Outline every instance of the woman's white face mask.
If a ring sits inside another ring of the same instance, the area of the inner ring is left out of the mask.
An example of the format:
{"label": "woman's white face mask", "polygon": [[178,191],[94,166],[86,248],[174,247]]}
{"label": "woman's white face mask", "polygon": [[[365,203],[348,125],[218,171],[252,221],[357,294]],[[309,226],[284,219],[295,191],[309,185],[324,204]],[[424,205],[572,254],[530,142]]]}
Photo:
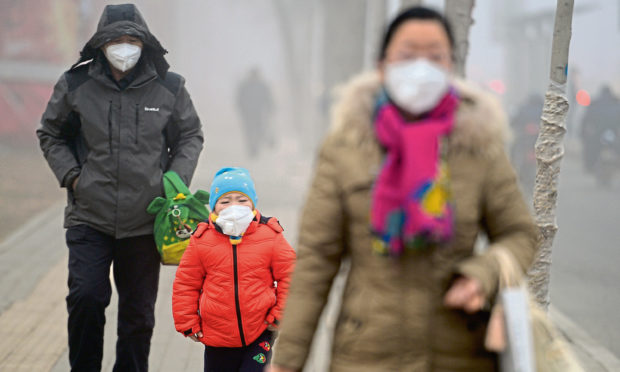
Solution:
{"label": "woman's white face mask", "polygon": [[123,72],[128,71],[136,65],[141,55],[141,49],[139,46],[127,43],[122,43],[118,44],[114,44],[110,45],[105,49],[104,53],[109,63],[117,69]]}
{"label": "woman's white face mask", "polygon": [[237,237],[243,235],[254,218],[254,213],[250,207],[242,205],[233,205],[222,210],[219,214],[215,222],[221,228],[223,233],[227,235]]}
{"label": "woman's white face mask", "polygon": [[440,66],[425,59],[415,59],[387,64],[385,68],[385,74],[384,85],[389,96],[397,106],[410,113],[416,115],[428,112],[436,106],[447,91],[449,86],[449,82],[448,73]]}

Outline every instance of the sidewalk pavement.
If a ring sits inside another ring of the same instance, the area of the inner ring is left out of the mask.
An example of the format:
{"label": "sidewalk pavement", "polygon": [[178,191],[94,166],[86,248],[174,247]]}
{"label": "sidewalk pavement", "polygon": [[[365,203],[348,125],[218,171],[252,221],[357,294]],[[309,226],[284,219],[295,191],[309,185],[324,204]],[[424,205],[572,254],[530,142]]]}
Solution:
{"label": "sidewalk pavement", "polygon": [[[56,205],[23,227],[0,245],[0,306],[0,371],[20,372],[24,371],[57,372],[68,371],[65,297],[67,293],[66,281],[67,275],[66,263],[67,259],[61,220],[62,206]],[[203,349],[201,345],[184,338],[174,330],[171,312],[171,290],[176,267],[166,266],[161,269],[159,295],[156,307],[156,323],[149,362],[151,372],[202,371]],[[587,372],[620,371],[620,362],[617,357],[594,341],[590,336],[557,310],[552,308],[549,314],[572,345]],[[344,272],[336,280],[329,307],[325,312],[315,342],[314,349],[305,371],[310,372],[322,372],[327,370],[330,344],[330,331],[335,323],[338,304],[337,297],[344,284]],[[114,294],[112,301],[106,312],[107,321],[102,372],[113,370],[117,299]],[[290,210],[272,211],[286,221],[297,221]]]}

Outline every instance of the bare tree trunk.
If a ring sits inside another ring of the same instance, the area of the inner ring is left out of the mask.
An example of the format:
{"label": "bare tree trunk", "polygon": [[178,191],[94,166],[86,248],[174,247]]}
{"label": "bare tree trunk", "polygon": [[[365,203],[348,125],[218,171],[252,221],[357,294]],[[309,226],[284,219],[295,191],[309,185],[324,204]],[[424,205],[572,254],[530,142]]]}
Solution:
{"label": "bare tree trunk", "polygon": [[455,64],[455,70],[458,76],[465,77],[465,64],[468,52],[469,44],[468,40],[469,34],[469,30],[474,21],[472,17],[472,12],[475,5],[475,0],[445,0],[445,14],[452,27],[455,40],[454,50]]}
{"label": "bare tree trunk", "polygon": [[[301,147],[309,144],[310,148],[304,148],[305,152],[314,146],[317,137],[313,131],[315,125],[310,120],[312,116],[311,109],[315,106],[302,103],[310,102],[311,82],[308,77],[311,69],[310,63],[311,59],[310,52],[317,52],[312,48],[317,45],[310,45],[313,35],[312,15],[315,7],[323,8],[325,0],[315,0],[315,2],[288,2],[284,0],[272,0],[278,22],[286,64],[286,69],[282,72],[287,75],[289,88],[288,101],[288,120],[294,124],[290,129],[294,131],[300,140]],[[299,48],[300,44],[304,44],[304,48]],[[301,141],[302,136],[308,141]]]}
{"label": "bare tree trunk", "polygon": [[537,302],[546,309],[549,304],[549,287],[552,245],[558,227],[556,221],[557,191],[560,166],[564,153],[563,140],[566,130],[565,121],[569,106],[566,94],[569,46],[570,45],[574,0],[557,0],[554,30],[552,45],[552,52],[550,74],[550,84],[546,94],[539,135],[536,144],[537,172],[534,193],[534,202],[535,218],[541,234],[541,240],[538,255],[529,273],[529,284]]}
{"label": "bare tree trunk", "polygon": [[406,8],[414,6],[418,6],[423,5],[424,0],[401,0],[400,3],[400,8],[401,10]]}
{"label": "bare tree trunk", "polygon": [[366,0],[366,9],[364,35],[364,62],[363,66],[365,70],[370,70],[376,68],[378,57],[378,51],[380,44],[382,34],[386,25],[386,18],[387,10],[385,1]]}

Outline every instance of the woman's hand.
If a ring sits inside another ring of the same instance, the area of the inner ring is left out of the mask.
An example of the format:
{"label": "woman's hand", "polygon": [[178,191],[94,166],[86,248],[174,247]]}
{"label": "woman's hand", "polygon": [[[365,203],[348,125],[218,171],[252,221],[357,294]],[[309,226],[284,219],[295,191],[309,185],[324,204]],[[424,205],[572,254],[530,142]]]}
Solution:
{"label": "woman's hand", "polygon": [[199,339],[203,337],[203,335],[202,331],[198,331],[197,333],[187,336],[195,342],[202,342]]}
{"label": "woman's hand", "polygon": [[484,304],[485,299],[480,282],[476,279],[469,277],[461,276],[455,280],[450,288],[444,297],[444,305],[451,308],[461,309],[471,314],[481,310]]}

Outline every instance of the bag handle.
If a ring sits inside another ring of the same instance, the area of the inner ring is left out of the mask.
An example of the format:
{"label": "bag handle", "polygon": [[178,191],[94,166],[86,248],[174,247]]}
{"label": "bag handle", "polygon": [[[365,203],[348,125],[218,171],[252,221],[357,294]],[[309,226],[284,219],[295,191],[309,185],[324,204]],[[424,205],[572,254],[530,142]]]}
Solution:
{"label": "bag handle", "polygon": [[504,288],[517,287],[521,285],[523,281],[523,273],[514,256],[509,250],[503,247],[490,249],[489,254],[497,261],[499,272],[499,288]]}
{"label": "bag handle", "polygon": [[167,199],[172,199],[176,197],[180,192],[187,196],[191,194],[189,188],[185,184],[177,173],[173,171],[167,171],[163,176],[163,183],[164,187],[165,195]]}
{"label": "bag handle", "polygon": [[[513,288],[521,286],[523,279],[523,274],[513,254],[507,249],[503,247],[491,248],[488,253],[494,258],[498,265],[499,275],[499,289]],[[503,305],[498,302],[493,305],[489,321],[487,326],[487,330],[484,343],[487,350],[499,353],[503,352],[507,346],[507,337]]]}

